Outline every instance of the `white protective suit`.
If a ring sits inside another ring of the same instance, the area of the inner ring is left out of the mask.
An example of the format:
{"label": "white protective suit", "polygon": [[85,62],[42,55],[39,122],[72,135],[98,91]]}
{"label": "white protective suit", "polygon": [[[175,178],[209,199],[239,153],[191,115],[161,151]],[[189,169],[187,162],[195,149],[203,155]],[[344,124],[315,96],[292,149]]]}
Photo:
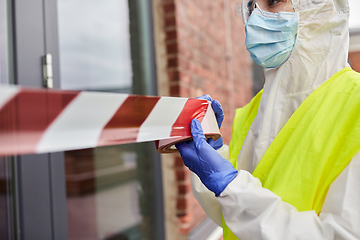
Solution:
{"label": "white protective suit", "polygon": [[347,61],[349,44],[348,23],[349,9],[347,0],[292,0],[295,11],[299,13],[300,18],[298,34],[294,49],[288,61],[278,68],[265,70],[265,85],[258,113],[248,133],[238,158],[238,175],[226,188],[218,198],[204,186],[196,175],[192,174],[193,193],[207,214],[221,227],[222,214],[227,225],[239,239],[269,239],[273,240],[292,239],[311,239],[315,240],[330,239],[360,239],[360,152],[355,156],[350,163],[331,185],[319,216],[313,211],[300,212],[293,206],[282,201],[280,197],[269,190],[261,187],[260,181],[251,175],[264,154],[285,123],[305,99],[318,87],[334,74],[348,65]]}

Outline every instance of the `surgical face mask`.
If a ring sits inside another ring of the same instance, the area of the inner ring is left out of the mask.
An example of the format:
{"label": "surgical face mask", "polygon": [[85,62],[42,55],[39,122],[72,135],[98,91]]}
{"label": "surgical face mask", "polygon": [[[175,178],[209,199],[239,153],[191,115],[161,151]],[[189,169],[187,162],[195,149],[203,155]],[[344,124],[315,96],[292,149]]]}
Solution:
{"label": "surgical face mask", "polygon": [[290,56],[294,46],[298,30],[299,14],[296,12],[286,12],[272,13],[263,11],[259,8],[255,8],[248,20],[245,26],[246,36],[245,44],[252,57],[257,64],[266,68],[276,68],[283,64]]}

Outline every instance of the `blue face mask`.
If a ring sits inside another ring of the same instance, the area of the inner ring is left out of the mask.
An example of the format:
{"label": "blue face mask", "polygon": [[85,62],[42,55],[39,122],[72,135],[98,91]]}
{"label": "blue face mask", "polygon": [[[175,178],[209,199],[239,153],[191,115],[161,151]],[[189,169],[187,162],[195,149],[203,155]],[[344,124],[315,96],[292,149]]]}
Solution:
{"label": "blue face mask", "polygon": [[266,68],[275,68],[283,64],[290,56],[294,46],[298,29],[299,15],[297,12],[288,12],[272,13],[263,11],[256,8],[252,13],[245,26],[246,36],[245,44],[252,57],[257,64]]}

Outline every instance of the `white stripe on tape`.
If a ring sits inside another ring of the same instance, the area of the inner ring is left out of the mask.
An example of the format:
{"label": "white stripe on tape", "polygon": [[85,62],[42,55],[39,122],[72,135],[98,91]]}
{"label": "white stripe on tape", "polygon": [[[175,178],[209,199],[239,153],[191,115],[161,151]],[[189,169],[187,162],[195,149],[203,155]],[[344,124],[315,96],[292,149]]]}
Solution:
{"label": "white stripe on tape", "polygon": [[[201,122],[201,125],[203,129],[203,131],[206,137],[210,137],[216,140],[221,137],[220,133],[216,119],[215,115],[211,106],[211,104],[208,104],[207,110],[204,117]],[[158,149],[156,150],[160,153],[168,153],[172,152],[177,151],[174,145],[175,143],[183,141],[190,140],[190,136],[178,136],[174,137],[165,139],[160,139],[158,145]]]}
{"label": "white stripe on tape", "polygon": [[213,110],[211,106],[211,104],[209,104],[203,120],[201,123],[204,133],[211,132],[215,131],[213,130],[215,129],[219,128],[218,127],[215,115]]}
{"label": "white stripe on tape", "polygon": [[103,128],[115,113],[124,101],[127,99],[128,95],[124,94],[115,94],[95,92],[81,92],[58,117],[50,126],[46,131],[37,147],[37,152],[41,152],[60,151],[64,149],[78,149],[83,148],[96,147],[99,136]]}
{"label": "white stripe on tape", "polygon": [[141,126],[139,132],[137,139],[137,142],[158,140],[170,137],[172,126],[183,109],[188,99],[186,98],[179,98],[161,97],[147,118]]}
{"label": "white stripe on tape", "polygon": [[[176,142],[192,138],[189,127],[190,120],[197,117],[201,122],[206,136],[216,139],[220,136],[215,117],[208,101],[183,98],[162,97],[132,96],[125,94],[94,92],[72,92],[66,91],[37,89],[37,90],[24,89],[13,86],[0,86],[0,147],[0,156],[63,151],[119,144],[159,140],[157,151],[161,153],[174,151],[173,146]],[[4,106],[11,106],[11,112],[8,108]]]}
{"label": "white stripe on tape", "polygon": [[3,88],[2,89],[3,85],[0,85],[0,108],[4,105],[14,96],[19,92],[19,89],[15,87],[7,86]]}

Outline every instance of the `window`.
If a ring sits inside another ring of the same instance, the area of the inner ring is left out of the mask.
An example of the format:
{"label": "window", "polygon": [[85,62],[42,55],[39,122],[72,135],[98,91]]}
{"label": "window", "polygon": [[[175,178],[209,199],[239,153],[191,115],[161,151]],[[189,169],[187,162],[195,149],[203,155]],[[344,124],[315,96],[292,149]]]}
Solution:
{"label": "window", "polygon": [[[163,239],[162,187],[160,161],[153,143],[142,143],[65,152],[22,155],[0,159],[0,239],[87,239]],[[12,82],[18,85],[40,88],[44,86],[43,58],[47,53],[52,55],[53,78],[54,88],[156,95],[156,87],[152,37],[151,0],[61,0],[53,1],[33,0],[29,1],[15,0],[0,0],[0,83]],[[16,7],[7,12],[8,3]],[[9,34],[7,24],[11,25],[12,34]],[[13,195],[9,190],[9,185],[13,186]],[[6,52],[13,48],[11,53]],[[11,13],[12,17],[5,14]]]}
{"label": "window", "polygon": [[[141,143],[72,151],[65,152],[68,233],[69,239],[75,240],[86,239],[125,239],[129,240],[146,239],[161,239],[158,231],[162,216],[156,206],[163,196],[155,193],[161,184],[161,178],[156,185],[156,177],[160,177],[156,170],[156,163],[159,159],[155,152],[154,143]],[[58,0],[59,51],[60,59],[60,85],[62,89],[99,91],[142,94],[149,93],[149,86],[153,79],[146,70],[153,60],[146,58],[151,50],[151,38],[143,31],[144,27],[140,17],[144,17],[144,1],[120,0],[89,1],[85,0]]]}

